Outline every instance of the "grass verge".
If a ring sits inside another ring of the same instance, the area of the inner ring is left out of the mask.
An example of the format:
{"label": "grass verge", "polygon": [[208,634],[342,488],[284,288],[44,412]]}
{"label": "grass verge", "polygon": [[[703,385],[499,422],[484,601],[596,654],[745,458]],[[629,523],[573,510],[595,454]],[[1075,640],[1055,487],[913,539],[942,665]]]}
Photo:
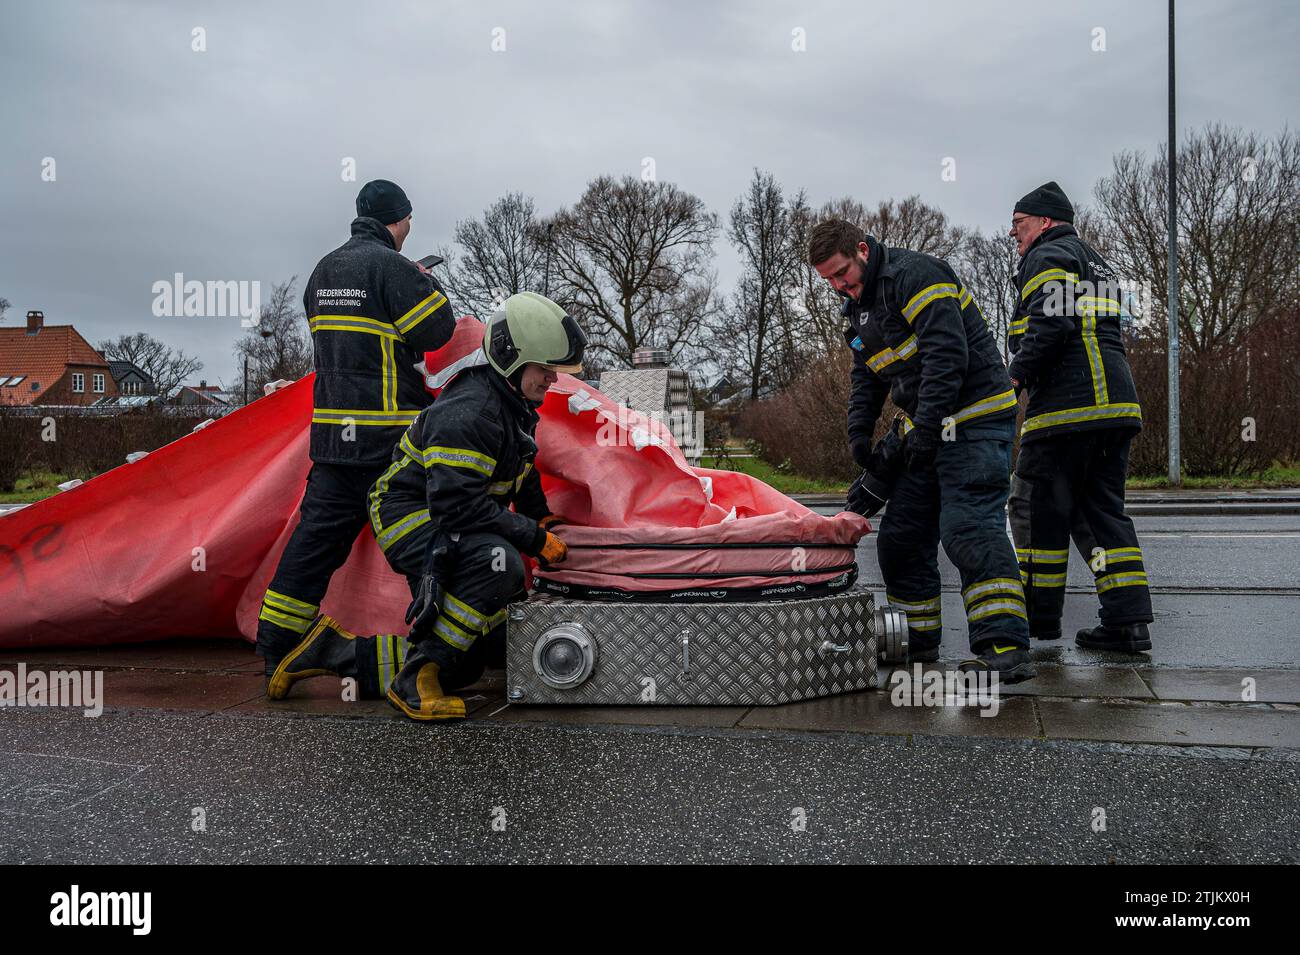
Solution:
{"label": "grass verge", "polygon": [[0,492],[0,504],[31,503],[51,496],[59,492],[57,485],[70,480],[69,476],[45,471],[33,471],[15,480],[15,489],[10,492]]}

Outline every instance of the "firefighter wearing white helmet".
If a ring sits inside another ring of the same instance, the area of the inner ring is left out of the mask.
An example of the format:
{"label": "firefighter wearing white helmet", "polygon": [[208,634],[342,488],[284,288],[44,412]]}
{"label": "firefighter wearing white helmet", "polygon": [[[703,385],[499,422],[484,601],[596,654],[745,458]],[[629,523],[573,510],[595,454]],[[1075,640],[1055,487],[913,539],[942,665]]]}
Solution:
{"label": "firefighter wearing white helmet", "polygon": [[357,637],[326,617],[283,662],[271,680],[270,696],[281,699],[297,680],[327,672],[356,677],[364,695],[385,697],[406,715],[419,721],[464,718],[464,701],[445,692],[474,683],[490,659],[504,657],[504,622],[506,604],[526,596],[521,552],[553,565],[567,556],[564,543],[551,529],[560,519],[549,510],[535,466],[537,410],[558,373],[580,372],[587,339],[561,306],[534,292],[512,295],[487,323],[482,349],[448,369],[439,398],[414,421],[395,448],[392,462],[370,493],[371,524],[390,566],[407,577],[414,596],[406,618],[413,628],[405,643],[394,636]]}

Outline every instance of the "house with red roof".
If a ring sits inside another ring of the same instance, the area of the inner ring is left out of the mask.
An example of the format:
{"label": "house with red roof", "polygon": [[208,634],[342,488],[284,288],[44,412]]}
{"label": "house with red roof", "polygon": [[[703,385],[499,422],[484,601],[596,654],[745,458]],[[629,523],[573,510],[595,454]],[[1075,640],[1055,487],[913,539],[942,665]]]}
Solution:
{"label": "house with red roof", "polygon": [[89,405],[104,397],[117,395],[119,390],[106,359],[70,325],[45,325],[43,311],[29,311],[25,328],[0,327],[0,405]]}

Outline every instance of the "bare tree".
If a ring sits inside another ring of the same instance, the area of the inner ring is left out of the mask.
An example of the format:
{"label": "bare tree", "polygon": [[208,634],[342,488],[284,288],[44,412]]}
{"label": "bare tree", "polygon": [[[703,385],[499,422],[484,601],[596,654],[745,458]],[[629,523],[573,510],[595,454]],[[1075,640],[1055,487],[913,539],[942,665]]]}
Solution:
{"label": "bare tree", "polygon": [[179,349],[173,349],[147,333],[140,332],[102,341],[96,347],[108,361],[130,361],[151,379],[157,394],[166,397],[192,374],[202,369],[203,365],[201,361]]}
{"label": "bare tree", "polygon": [[244,385],[243,368],[248,368],[247,388],[250,398],[260,397],[264,384],[278,379],[297,380],[312,371],[314,362],[313,347],[304,314],[299,307],[294,289],[297,276],[273,286],[268,302],[262,306],[257,324],[236,342],[234,352],[241,374],[235,388],[241,391]]}
{"label": "bare tree", "polygon": [[818,221],[833,218],[841,218],[854,223],[886,245],[901,247],[947,259],[958,251],[967,234],[964,228],[950,223],[947,214],[923,201],[914,194],[900,201],[891,199],[878,203],[874,209],[869,210],[860,202],[850,197],[835,199],[825,203],[818,214]]}
{"label": "bare tree", "polygon": [[587,331],[595,356],[607,355],[615,365],[629,366],[633,352],[644,345],[664,348],[675,354],[686,351],[709,312],[716,307],[714,289],[717,275],[710,269],[719,221],[698,198],[671,184],[605,176],[593,180],[573,208],[561,211],[548,225],[552,227],[552,293]]}
{"label": "bare tree", "polygon": [[534,199],[519,193],[511,193],[495,201],[485,210],[482,219],[461,220],[456,225],[453,238],[459,249],[455,253],[440,252],[448,261],[447,291],[453,302],[462,311],[486,319],[501,299],[523,291],[546,292],[548,284],[547,267],[547,247],[548,233],[536,217]]}
{"label": "bare tree", "polygon": [[827,205],[817,215],[805,207],[796,215],[792,216],[791,227],[792,240],[800,252],[800,265],[795,277],[795,295],[792,307],[800,316],[801,341],[808,356],[835,354],[844,347],[843,328],[846,322],[841,315],[843,299],[807,260],[808,241],[812,227],[826,216]]}
{"label": "bare tree", "polygon": [[799,287],[799,276],[805,252],[793,223],[807,217],[807,201],[802,191],[788,199],[772,175],[756,170],[745,194],[733,204],[727,236],[741,256],[742,273],[730,304],[706,321],[710,350],[718,364],[726,372],[745,382],[751,398],[756,398],[765,383],[782,387],[792,380],[797,369],[798,345],[802,330],[791,325],[801,317],[793,306]]}
{"label": "bare tree", "polygon": [[967,234],[964,228],[950,223],[946,213],[925,203],[918,196],[912,195],[900,201],[890,200],[879,204],[874,210],[868,213],[863,224],[865,229],[886,245],[899,246],[945,259],[955,255],[960,248]]}
{"label": "bare tree", "polygon": [[1009,360],[1008,343],[1008,327],[1016,314],[1017,298],[1014,282],[1020,258],[1015,241],[1009,235],[1001,234],[984,235],[980,230],[968,234],[960,250],[951,263],[972,294],[1001,349],[1005,360]]}
{"label": "bare tree", "polygon": [[[1300,140],[1288,131],[1271,140],[1216,124],[1189,135],[1178,155],[1177,251],[1180,285],[1178,322],[1187,351],[1198,355],[1240,342],[1260,320],[1296,306],[1300,273],[1296,270],[1297,224],[1300,219]],[[1096,234],[1102,251],[1128,281],[1143,286],[1154,306],[1145,318],[1163,335],[1167,297],[1166,250],[1167,167],[1162,146],[1153,160],[1133,151],[1115,156],[1112,174],[1096,185]]]}
{"label": "bare tree", "polygon": [[11,306],[10,301],[0,296],[0,322],[3,322],[5,314]]}

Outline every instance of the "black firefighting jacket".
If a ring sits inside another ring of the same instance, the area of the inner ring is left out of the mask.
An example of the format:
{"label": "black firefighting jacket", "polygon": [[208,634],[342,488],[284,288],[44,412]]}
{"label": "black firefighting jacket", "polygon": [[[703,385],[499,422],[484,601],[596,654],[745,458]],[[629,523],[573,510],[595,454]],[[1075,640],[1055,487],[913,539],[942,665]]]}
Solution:
{"label": "black firefighting jacket", "polygon": [[445,386],[434,403],[418,415],[395,447],[391,466],[377,481],[370,494],[370,519],[376,538],[385,552],[398,545],[414,530],[427,522],[448,533],[471,532],[498,534],[526,554],[539,555],[547,534],[537,523],[549,513],[534,461],[538,449],[533,436],[538,420],[537,410],[488,365],[480,364],[461,371]]}
{"label": "black firefighting jacket", "polygon": [[390,231],[376,219],[361,217],[352,221],[352,239],[320,260],[307,283],[304,294],[304,307],[313,339],[315,368],[310,453],[314,462],[355,465],[383,465],[404,430],[431,400],[421,375],[413,366],[449,340],[454,329],[452,310],[439,284],[396,250]]}
{"label": "black firefighting jacket", "polygon": [[1015,415],[1016,399],[995,341],[975,301],[945,261],[926,254],[884,245],[868,236],[869,253],[860,298],[844,302],[843,313],[849,323],[843,334],[855,354],[848,417],[849,442],[869,441],[887,394],[907,416],[904,431],[917,427],[940,435],[948,418],[955,424],[957,433],[978,423],[1001,421]]}
{"label": "black firefighting jacket", "polygon": [[1123,342],[1120,322],[1122,294],[1113,270],[1093,248],[1081,240],[1072,225],[1063,224],[1048,229],[1031,245],[1020,263],[1016,279],[1019,301],[1017,316],[1010,327],[1011,377],[1029,389],[1029,399],[1021,441],[1030,441],[1045,435],[1103,428],[1141,429],[1141,411]]}

